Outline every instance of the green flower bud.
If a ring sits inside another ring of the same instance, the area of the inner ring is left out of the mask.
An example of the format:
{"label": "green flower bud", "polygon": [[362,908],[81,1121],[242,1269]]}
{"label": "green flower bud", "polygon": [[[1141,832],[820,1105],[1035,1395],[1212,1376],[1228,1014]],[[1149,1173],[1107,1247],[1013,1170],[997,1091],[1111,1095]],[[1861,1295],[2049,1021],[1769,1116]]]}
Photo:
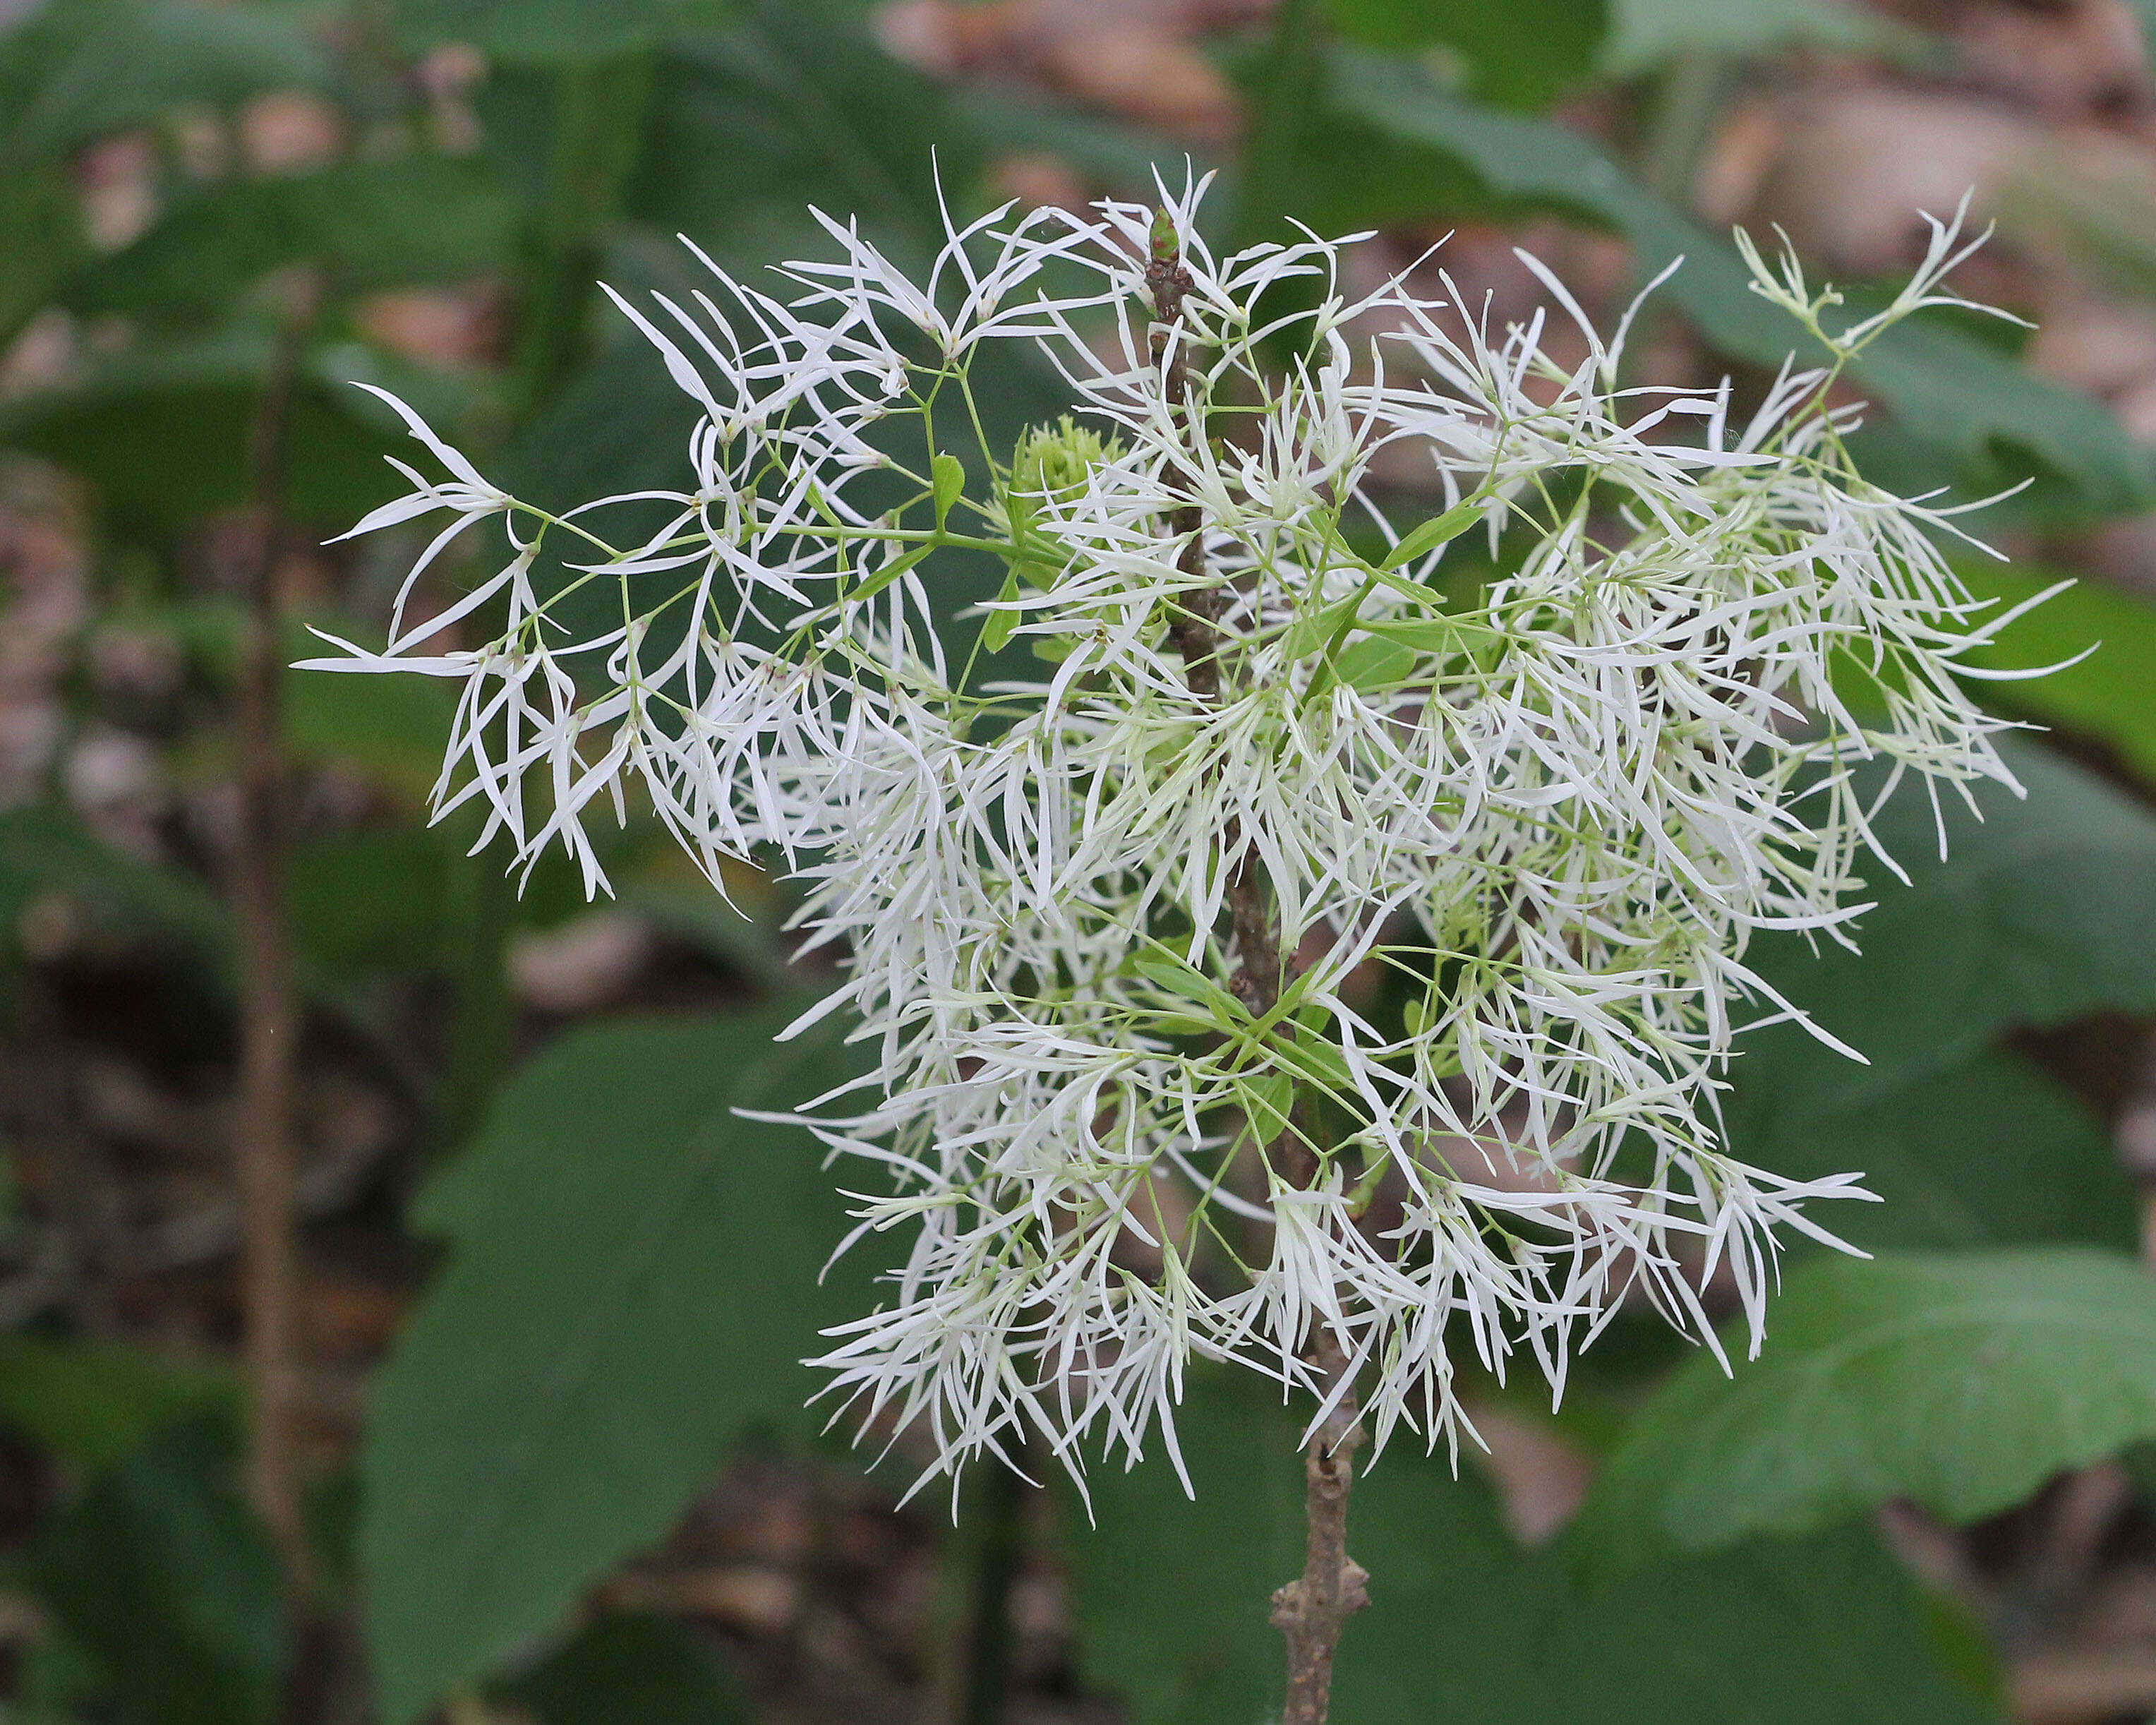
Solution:
{"label": "green flower bud", "polygon": [[1071,500],[1081,492],[1092,470],[1121,454],[1121,444],[1079,424],[1066,413],[1054,425],[1033,428],[1024,435],[1015,449],[1002,500],[1012,539],[1035,554],[1021,557],[1014,565],[1014,572],[1038,588],[1052,587],[1060,567],[1053,542],[1039,531],[1038,523],[1044,501]]}

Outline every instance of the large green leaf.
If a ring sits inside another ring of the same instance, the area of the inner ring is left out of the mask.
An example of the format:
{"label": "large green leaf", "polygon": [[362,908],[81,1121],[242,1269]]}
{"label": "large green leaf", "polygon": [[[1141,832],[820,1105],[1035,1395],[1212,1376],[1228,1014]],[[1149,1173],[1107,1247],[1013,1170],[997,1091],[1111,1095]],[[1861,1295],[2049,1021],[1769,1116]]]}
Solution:
{"label": "large green leaf", "polygon": [[679,1621],[654,1615],[625,1614],[599,1618],[536,1670],[504,1687],[504,1697],[540,1725],[747,1725],[752,1717],[736,1686]]}
{"label": "large green leaf", "polygon": [[[1445,89],[1425,69],[1409,59],[1344,46],[1337,51],[1332,100],[1338,109],[1403,140],[1450,152],[1470,165],[1495,193],[1583,215],[1614,228],[1630,240],[1643,278],[1681,256],[1686,261],[1665,289],[1714,346],[1731,356],[1774,367],[1810,341],[1788,316],[1750,291],[1749,278],[1734,250],[1631,180],[1599,145],[1558,123],[1485,108]],[[2096,400],[2034,376],[1982,343],[1938,326],[1904,325],[1881,336],[1865,354],[1856,374],[1907,433],[1974,459],[2005,447],[2026,452],[2074,484],[2092,506],[2117,510],[2143,506],[2156,494],[2156,466]]]}
{"label": "large green leaf", "polygon": [[304,18],[290,10],[252,4],[203,4],[198,0],[103,0],[103,3],[60,5],[67,43],[13,127],[8,145],[17,156],[54,156],[99,136],[144,124],[184,105],[227,106],[268,89],[322,86],[329,78],[328,60]]}
{"label": "large green leaf", "polygon": [[1656,1394],[1605,1465],[1575,1534],[1598,1564],[1625,1564],[1671,1551],[1707,1551],[1759,1532],[1806,1532],[1892,1498],[1907,1497],[1949,1520],[1972,1520],[2020,1502],[2047,1477],[2156,1435],[2156,1281],[2130,1258],[2081,1249],[2056,1248],[1855,1260],[1823,1258],[1794,1271],[1775,1304],[1763,1355],[1726,1376],[1711,1357],[1697,1358]]}
{"label": "large green leaf", "polygon": [[95,1479],[44,1539],[32,1566],[32,1579],[70,1641],[91,1654],[114,1688],[128,1725],[268,1725],[275,1717],[285,1646],[282,1584],[275,1557],[239,1495],[228,1436],[209,1421],[173,1427]]}
{"label": "large green leaf", "polygon": [[728,0],[404,0],[398,10],[402,33],[417,49],[446,41],[471,44],[504,62],[550,64],[604,58],[649,49],[678,27],[716,23],[732,9]]}
{"label": "large green leaf", "polygon": [[[1500,8],[1476,0],[1328,0],[1332,21],[1344,35],[1377,48],[1398,50],[1443,49],[1466,62],[1467,91],[1476,98],[1510,107],[1538,109],[1594,74],[1603,55],[1612,8],[1603,0],[1526,0],[1526,3]],[[1623,0],[1614,9],[1622,17]]]}
{"label": "large green leaf", "polygon": [[341,163],[311,173],[226,182],[182,202],[135,243],[78,276],[66,291],[66,301],[77,311],[145,315],[214,312],[264,274],[288,264],[308,259],[333,266],[340,290],[354,291],[408,282],[452,280],[507,264],[519,216],[518,207],[483,159],[411,155]]}
{"label": "large green leaf", "polygon": [[[2082,1243],[2131,1251],[2139,1232],[2136,1194],[2100,1121],[2056,1082],[2014,1055],[1985,1050],[1953,1065],[1841,1108],[1812,1106],[1810,1086],[1741,1086],[1726,1111],[1732,1147],[1743,1159],[1794,1178],[1811,1179],[1857,1169],[1881,1202],[1815,1205],[1815,1219],[1862,1250],[1958,1248],[2042,1243]],[[1810,1058],[1830,1080],[1847,1063],[1822,1048]]]}
{"label": "large green leaf", "polygon": [[[2003,706],[2102,741],[2115,749],[2124,765],[2156,785],[2156,702],[2150,700],[2151,680],[2156,677],[2156,606],[2143,597],[2085,579],[2025,614],[1971,660],[1990,668],[2018,670],[2064,665],[2041,677],[1990,685]],[[1975,596],[1999,599],[2003,608],[2031,598],[2066,578],[2055,570],[1971,558],[1957,569]]]}
{"label": "large green leaf", "polygon": [[[181,518],[247,502],[252,485],[247,452],[259,387],[271,351],[267,334],[231,332],[200,340],[125,352],[94,367],[80,382],[28,394],[0,408],[0,442],[38,454],[91,481],[105,506],[125,521],[167,526]],[[304,519],[344,525],[402,489],[403,483],[381,457],[408,446],[401,428],[359,392],[309,368],[295,396],[290,423],[286,490],[288,507]]]}
{"label": "large green leaf", "polygon": [[868,233],[907,266],[926,262],[942,238],[936,192],[938,174],[960,202],[984,158],[957,103],[945,90],[884,51],[857,8],[828,0],[765,1],[733,29],[683,39],[660,59],[643,167],[628,197],[627,214],[668,238],[682,232],[728,267],[747,270],[828,244],[808,209],[812,203],[841,218],[857,216]]}
{"label": "large green leaf", "polygon": [[367,1506],[361,1542],[382,1720],[403,1725],[450,1686],[470,1681],[556,1625],[582,1592],[624,1555],[658,1539],[747,1428],[802,1432],[817,1422],[802,1409],[816,1379],[798,1361],[819,1349],[819,1328],[870,1309],[868,1263],[851,1254],[819,1284],[817,1272],[844,1230],[843,1205],[808,1133],[736,1118],[735,1105],[782,1106],[808,1099],[844,1067],[830,1036],[770,1050],[776,1018],[760,1016],[624,1024],[578,1033],[556,1045],[507,1086],[479,1142],[431,1189],[420,1218],[451,1237],[450,1260],[373,1387],[364,1462]]}
{"label": "large green leaf", "polygon": [[1977,792],[1980,820],[1943,792],[1940,801],[1950,854],[1941,862],[1933,809],[1919,788],[1906,787],[1885,809],[1876,828],[1912,879],[1906,888],[1875,868],[1876,906],[1856,927],[1861,956],[1828,946],[1815,958],[1801,941],[1780,937],[1756,942],[1748,958],[1781,991],[1870,1060],[1867,1066],[1827,1052],[1794,1026],[1778,1025],[1744,1038],[1733,1076],[1746,1106],[1824,1112],[1855,1107],[1964,1060],[2009,1026],[2053,1024],[2101,1009],[2151,1010],[2156,1000],[2156,817],[2085,771],[2035,746],[2009,739],[2003,752],[2028,792],[2025,800],[1989,784]]}
{"label": "large green leaf", "polygon": [[458,865],[444,834],[406,825],[309,839],[295,847],[289,859],[286,913],[298,954],[311,966],[332,976],[377,971],[428,972],[442,963],[451,877]]}
{"label": "large green leaf", "polygon": [[1819,1219],[1866,1250],[2075,1242],[2128,1249],[2138,1231],[2132,1193],[2104,1132],[2081,1105],[2046,1077],[1990,1046],[2010,1026],[2051,1024],[2104,1009],[2145,1009],[2156,1001],[2156,819],[2084,771],[2029,743],[2010,742],[2007,757],[2030,793],[2025,802],[1994,786],[1979,793],[1980,823],[1951,798],[1943,803],[1951,853],[1941,862],[1932,805],[1918,787],[1905,787],[1880,817],[1878,830],[1912,875],[1907,887],[1875,870],[1877,903],[1856,927],[1861,956],[1783,936],[1756,942],[1748,957],[1778,990],[1869,1059],[1854,1062],[1787,1023],[1745,1035],[1724,1112],[1733,1147],[1747,1160],[1801,1178],[1858,1169],[1884,1203],[1826,1206]]}
{"label": "large green leaf", "polygon": [[1798,43],[1848,49],[1876,49],[1897,46],[1902,36],[1881,20],[1836,0],[1747,0],[1733,6],[1723,0],[1612,0],[1610,28],[1602,55],[1602,69],[1622,76],[1640,72],[1678,58],[1704,54],[1732,58],[1759,54]]}
{"label": "large green leaf", "polygon": [[[1372,1606],[1348,1625],[1337,1668],[1334,1717],[1360,1725],[1425,1725],[1433,1721],[1500,1720],[1506,1725],[1840,1725],[1854,1718],[1912,1725],[1971,1725],[1992,1715],[1948,1685],[1929,1661],[1910,1589],[1865,1529],[1657,1568],[1599,1597],[1581,1592],[1561,1557],[1521,1551],[1502,1529],[1488,1489],[1402,1445],[1358,1480],[1350,1506],[1349,1550],[1369,1570]],[[1180,1425],[1198,1497],[1188,1502],[1162,1456],[1093,1486],[1097,1527],[1070,1535],[1081,1659],[1091,1681],[1126,1697],[1137,1725],[1213,1725],[1261,1719],[1277,1706],[1281,1640],[1267,1621],[1268,1594],[1302,1568],[1302,1493],[1295,1427],[1272,1397],[1197,1375]]]}

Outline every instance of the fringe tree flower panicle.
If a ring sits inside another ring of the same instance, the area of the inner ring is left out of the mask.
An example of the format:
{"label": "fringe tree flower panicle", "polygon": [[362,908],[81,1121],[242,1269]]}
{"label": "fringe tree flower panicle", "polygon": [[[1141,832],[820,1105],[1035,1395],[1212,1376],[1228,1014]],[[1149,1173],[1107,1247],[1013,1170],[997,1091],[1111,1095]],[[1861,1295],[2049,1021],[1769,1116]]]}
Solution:
{"label": "fringe tree flower panicle", "polygon": [[[1606,343],[1559,281],[1530,259],[1586,355],[1560,364],[1536,318],[1496,331],[1447,278],[1431,300],[1397,276],[1358,300],[1340,289],[1344,239],[1212,254],[1196,223],[1203,182],[1162,201],[956,223],[920,286],[851,227],[824,219],[835,257],[787,265],[768,292],[711,268],[712,292],[622,306],[701,408],[688,490],[607,499],[558,516],[506,496],[400,407],[450,477],[375,512],[361,531],[448,509],[454,532],[500,515],[517,555],[447,612],[321,665],[448,677],[464,686],[435,804],[480,803],[526,865],[557,843],[605,886],[586,823],[635,790],[704,866],[773,857],[803,889],[798,925],[842,967],[821,1014],[849,1013],[872,1068],[798,1117],[859,1165],[859,1224],[911,1235],[882,1306],[834,1331],[821,1365],[860,1414],[930,1432],[944,1470],[1034,1434],[1075,1472],[1085,1446],[1175,1453],[1174,1413],[1189,1358],[1235,1360],[1287,1384],[1358,1396],[1380,1444],[1401,1425],[1457,1445],[1457,1350],[1500,1374],[1522,1347],[1559,1389],[1569,1357],[1635,1291],[1711,1346],[1702,1277],[1727,1268],[1758,1344],[1781,1229],[1830,1241],[1804,1206],[1862,1194],[1852,1176],[1795,1182],[1735,1160],[1719,1135],[1715,1100],[1744,1024],[1794,1014],[1745,964],[1755,931],[1795,928],[1846,942],[1879,792],[1864,762],[1950,785],[2009,778],[1958,660],[1988,629],[1934,546],[1948,516],[1864,481],[1827,386],[1878,328],[1948,295],[1959,218],[1890,311],[1837,334],[1794,266],[1748,256],[1759,290],[1827,346],[1822,367],[1786,367],[1747,418],[1731,390],[1644,390],[1621,382],[1626,319]],[[1069,390],[1070,414],[999,448],[971,373],[992,341],[1044,354]],[[951,549],[1001,558],[982,648],[1029,648],[1037,674],[990,680],[925,578],[925,559]],[[1425,521],[1389,519],[1373,476],[1416,467],[1442,506]],[[569,631],[562,600],[584,588],[619,596],[617,624]],[[625,505],[662,508],[664,525],[622,546],[601,529]],[[451,627],[505,611],[501,634],[463,647]],[[559,593],[534,585],[542,547],[571,566]]]}

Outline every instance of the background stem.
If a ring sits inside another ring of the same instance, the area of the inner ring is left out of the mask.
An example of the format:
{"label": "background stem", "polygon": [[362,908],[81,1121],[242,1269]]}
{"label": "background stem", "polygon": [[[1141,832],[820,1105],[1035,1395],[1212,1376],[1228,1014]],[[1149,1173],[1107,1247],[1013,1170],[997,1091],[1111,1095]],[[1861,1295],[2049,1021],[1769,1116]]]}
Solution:
{"label": "background stem", "polygon": [[1014,1643],[1011,1620],[1011,1595],[1024,1554],[1027,1483],[1012,1467],[991,1458],[981,1469],[984,1498],[978,1507],[962,1692],[957,1717],[960,1725],[998,1725],[1004,1718],[1011,1684]]}
{"label": "background stem", "polygon": [[243,578],[246,615],[237,708],[241,810],[229,886],[239,935],[242,979],[239,1095],[234,1158],[244,1217],[243,1291],[246,1366],[251,1405],[246,1481],[252,1502],[279,1549],[294,1598],[304,1599],[312,1577],[294,1455],[299,1382],[295,1362],[298,1252],[293,1203],[292,1109],[299,1028],[285,900],[286,764],[281,739],[280,687],[283,669],[277,574],[285,531],[282,498],[298,373],[322,295],[319,271],[303,265],[286,278],[285,312],[250,432],[254,523]]}

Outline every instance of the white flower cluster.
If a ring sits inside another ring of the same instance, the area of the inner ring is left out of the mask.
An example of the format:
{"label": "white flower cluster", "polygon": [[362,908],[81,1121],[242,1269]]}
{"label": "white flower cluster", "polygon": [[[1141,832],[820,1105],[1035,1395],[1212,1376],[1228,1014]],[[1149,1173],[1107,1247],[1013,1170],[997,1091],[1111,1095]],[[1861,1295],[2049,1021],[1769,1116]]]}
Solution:
{"label": "white flower cluster", "polygon": [[[1956,677],[1958,654],[1987,628],[1933,545],[1942,516],[1863,481],[1829,387],[1876,328],[1947,295],[1958,223],[1887,316],[1834,337],[1792,264],[1759,283],[1827,345],[1820,370],[1786,369],[1747,416],[1732,395],[1626,388],[1622,352],[1532,259],[1587,357],[1554,362],[1542,321],[1505,331],[1395,280],[1351,304],[1338,287],[1343,240],[1211,255],[1195,223],[1201,185],[1153,208],[1115,203],[957,226],[920,287],[852,228],[827,221],[837,260],[788,265],[776,295],[712,271],[718,297],[623,306],[701,407],[690,490],[605,500],[558,517],[508,498],[406,413],[448,471],[354,531],[449,509],[453,533],[498,514],[521,554],[453,608],[329,668],[420,672],[465,685],[438,807],[478,800],[524,860],[558,842],[603,882],[583,821],[635,789],[702,862],[760,858],[803,883],[800,923],[844,966],[829,999],[875,1055],[865,1080],[805,1106],[824,1142],[881,1167],[860,1226],[916,1230],[884,1307],[833,1333],[834,1387],[867,1413],[932,1432],[944,1468],[1033,1433],[1074,1470],[1088,1435],[1134,1461],[1157,1430],[1169,1454],[1185,1361],[1225,1358],[1363,1406],[1380,1442],[1400,1423],[1457,1443],[1456,1353],[1498,1372],[1523,1344],[1551,1379],[1629,1292],[1712,1342],[1698,1289],[1722,1266],[1758,1335],[1780,1225],[1822,1237],[1801,1201],[1857,1195],[1854,1176],[1798,1183],[1732,1159],[1717,1140],[1715,1095],[1742,1023],[1789,1012],[1743,964],[1754,930],[1841,931],[1871,840],[1860,762],[1948,782],[2009,778]],[[993,341],[1036,346],[1067,381],[1074,418],[992,447],[970,369]],[[1039,680],[987,682],[957,660],[927,557],[1004,560],[982,639],[1032,648]],[[569,586],[619,593],[613,628],[567,636],[529,573],[539,545],[581,547]],[[1379,456],[1443,503],[1403,534],[1373,498]],[[669,519],[625,547],[600,536],[598,512],[634,502]],[[481,647],[435,644],[506,605],[506,628]]]}

